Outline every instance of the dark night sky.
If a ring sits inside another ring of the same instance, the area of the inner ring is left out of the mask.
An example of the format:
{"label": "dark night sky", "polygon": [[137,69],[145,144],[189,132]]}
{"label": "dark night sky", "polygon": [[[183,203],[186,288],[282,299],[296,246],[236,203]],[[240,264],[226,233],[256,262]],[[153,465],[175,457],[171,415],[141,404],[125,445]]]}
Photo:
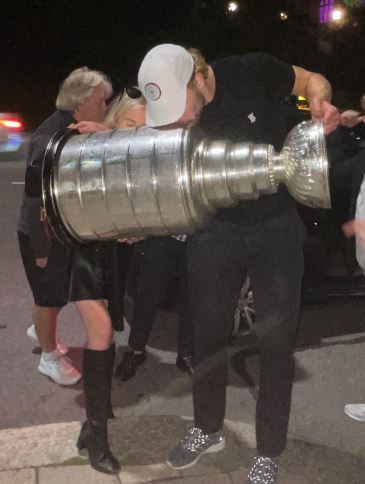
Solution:
{"label": "dark night sky", "polygon": [[[227,54],[259,50],[270,52],[290,62],[324,72],[339,91],[348,89],[357,96],[365,86],[364,22],[346,31],[322,33],[326,41],[330,43],[336,55],[325,55],[318,50],[318,33],[307,18],[297,18],[294,14],[294,0],[241,0],[245,8],[235,19],[228,19],[224,13],[225,0],[124,0],[103,2],[88,0],[1,0],[0,53],[0,111],[17,111],[23,114],[31,128],[40,123],[52,110],[60,81],[74,68],[84,65],[102,70],[110,76],[117,91],[125,84],[135,83],[139,64],[148,49],[161,42],[174,42],[201,48],[208,60]],[[291,14],[287,22],[280,21],[278,15],[280,8],[284,8]]]}

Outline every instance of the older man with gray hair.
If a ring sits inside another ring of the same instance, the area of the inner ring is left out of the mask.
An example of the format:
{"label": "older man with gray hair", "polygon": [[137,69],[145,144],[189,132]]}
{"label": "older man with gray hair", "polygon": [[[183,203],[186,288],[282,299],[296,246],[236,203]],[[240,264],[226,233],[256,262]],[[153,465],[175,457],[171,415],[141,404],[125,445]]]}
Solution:
{"label": "older man with gray hair", "polygon": [[102,72],[82,67],[71,72],[63,82],[59,90],[56,102],[57,110],[40,125],[32,136],[27,157],[26,180],[18,228],[18,234],[21,254],[25,270],[34,297],[33,318],[34,323],[27,331],[28,336],[39,343],[42,349],[41,359],[38,368],[40,372],[61,385],[74,385],[82,376],[63,355],[68,349],[56,339],[56,326],[58,313],[67,302],[64,286],[66,279],[68,248],[49,236],[45,222],[41,221],[42,193],[42,167],[44,154],[50,140],[56,132],[67,127],[73,123],[86,120],[97,122],[102,121],[106,111],[106,100],[112,93],[111,83]]}

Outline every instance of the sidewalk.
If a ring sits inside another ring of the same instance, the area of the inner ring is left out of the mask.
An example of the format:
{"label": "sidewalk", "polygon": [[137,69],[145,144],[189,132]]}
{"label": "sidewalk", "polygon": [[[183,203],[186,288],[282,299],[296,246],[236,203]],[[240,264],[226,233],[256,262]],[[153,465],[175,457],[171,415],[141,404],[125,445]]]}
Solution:
{"label": "sidewalk", "polygon": [[[80,427],[79,422],[44,425],[18,429],[0,430],[0,484],[7,484],[96,484],[111,483],[133,484],[156,483],[193,484],[246,484],[248,469],[254,453],[254,435],[252,427],[241,423],[226,421],[226,432],[227,444],[225,449],[219,453],[203,456],[196,465],[183,471],[175,471],[164,464],[167,451],[182,436],[191,424],[190,419],[185,419],[175,416],[150,416],[132,417],[114,419],[109,425],[111,448],[122,464],[122,470],[119,476],[109,476],[94,471],[85,460],[79,457],[75,449],[75,443]],[[281,465],[279,484],[303,484],[316,483],[333,484],[342,483],[360,484],[359,476],[363,476],[361,468],[363,461],[349,454],[346,464],[343,458],[339,461],[335,449],[326,449],[301,442],[298,447],[291,442]]]}

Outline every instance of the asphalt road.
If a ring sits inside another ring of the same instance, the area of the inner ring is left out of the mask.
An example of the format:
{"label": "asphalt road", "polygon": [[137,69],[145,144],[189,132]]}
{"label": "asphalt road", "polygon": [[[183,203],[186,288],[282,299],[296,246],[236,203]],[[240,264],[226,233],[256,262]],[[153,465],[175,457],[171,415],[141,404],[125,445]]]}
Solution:
{"label": "asphalt road", "polygon": [[[303,307],[296,359],[297,367],[290,431],[292,439],[309,442],[314,445],[332,447],[343,453],[352,453],[365,457],[364,425],[352,421],[343,414],[343,405],[349,401],[365,401],[365,395],[365,299],[355,298]],[[39,351],[25,334],[30,323],[32,300],[19,255],[16,232],[16,225],[23,188],[24,162],[1,162],[0,166],[1,228],[0,232],[1,268],[0,359],[0,428],[22,427],[37,424],[83,420],[84,414],[81,384],[71,387],[61,387],[38,373]],[[175,368],[176,317],[172,314],[160,313],[151,340],[149,358],[134,379],[127,383],[114,382],[113,399],[117,415],[160,414],[192,415],[190,379]],[[257,357],[240,342],[231,348],[231,367],[228,394],[227,417],[253,426],[258,364]],[[82,348],[85,338],[82,326],[74,307],[70,305],[60,314],[59,335],[70,348],[70,357],[76,365],[80,365]],[[119,343],[124,346],[128,335],[126,330]]]}

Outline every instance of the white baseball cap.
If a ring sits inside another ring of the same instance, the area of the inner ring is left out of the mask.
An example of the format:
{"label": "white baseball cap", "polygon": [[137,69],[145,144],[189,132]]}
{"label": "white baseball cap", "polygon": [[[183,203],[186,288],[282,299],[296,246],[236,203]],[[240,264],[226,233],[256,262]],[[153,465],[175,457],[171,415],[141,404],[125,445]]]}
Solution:
{"label": "white baseball cap", "polygon": [[139,87],[146,99],[146,125],[151,127],[164,126],[175,122],[184,114],[187,96],[187,85],[193,73],[194,67],[194,61],[192,57],[183,47],[173,44],[161,44],[150,50],[146,55],[140,67],[138,75],[138,81]]}

